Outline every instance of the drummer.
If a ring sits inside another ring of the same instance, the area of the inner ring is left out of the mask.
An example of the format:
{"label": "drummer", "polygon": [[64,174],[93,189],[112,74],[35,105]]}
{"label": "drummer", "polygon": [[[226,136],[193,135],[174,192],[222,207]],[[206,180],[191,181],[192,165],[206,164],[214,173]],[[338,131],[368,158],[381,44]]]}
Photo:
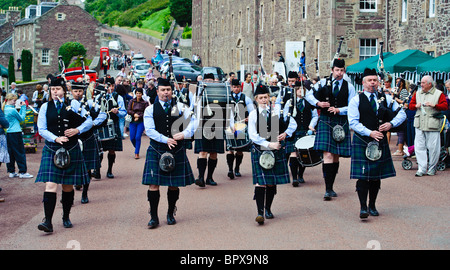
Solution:
{"label": "drummer", "polygon": [[[370,215],[375,216],[379,215],[375,205],[376,200],[381,183],[381,179],[394,177],[396,174],[390,152],[389,145],[386,134],[391,128],[399,126],[406,119],[406,115],[403,110],[399,110],[398,114],[389,122],[384,120],[381,116],[383,113],[383,109],[395,111],[400,107],[396,101],[393,101],[393,106],[389,109],[387,105],[392,102],[392,97],[383,93],[377,94],[378,85],[379,83],[377,74],[374,69],[365,69],[363,76],[363,87],[364,91],[353,98],[350,102],[348,108],[348,116],[350,127],[354,132],[352,143],[351,166],[350,179],[357,179],[356,185],[356,189],[360,203],[360,219],[366,218]],[[376,141],[380,145],[375,148],[381,150],[381,155],[378,159],[370,158],[366,154],[366,149],[369,143]],[[369,203],[367,208],[367,197],[369,197]],[[380,98],[384,96],[384,101]],[[384,103],[384,107],[380,106]]]}
{"label": "drummer", "polygon": [[[197,161],[197,166],[199,175],[194,183],[200,187],[205,187],[205,183],[207,185],[215,186],[218,184],[213,179],[213,174],[218,162],[218,158],[217,154],[221,154],[225,153],[224,140],[223,136],[221,137],[215,137],[210,140],[206,139],[202,134],[200,139],[195,138],[194,143],[194,153],[199,155]],[[203,82],[208,83],[214,83],[214,74],[210,73],[204,74]],[[201,115],[202,106],[197,106],[196,111],[197,115]],[[206,169],[208,169],[207,176],[205,181],[204,177]],[[201,96],[200,98],[197,93],[194,98],[196,101],[198,96],[200,100],[201,100]],[[201,121],[199,117],[196,117],[197,121]],[[196,89],[199,91],[200,87]],[[199,122],[198,124],[195,126],[199,126]]]}
{"label": "drummer", "polygon": [[[99,142],[94,132],[98,126],[106,120],[106,112],[99,112],[99,108],[98,104],[93,102],[93,99],[89,99],[83,100],[83,96],[84,94],[88,95],[88,91],[92,91],[83,83],[73,83],[71,92],[73,98],[71,102],[71,107],[74,112],[79,112],[82,117],[88,118],[88,117],[92,119],[93,125],[91,129],[81,134],[80,139],[82,143],[82,151],[87,170],[90,178],[92,177],[91,170],[98,170],[101,168]],[[85,184],[83,187],[81,202],[83,204],[90,202],[87,195],[89,187],[89,184]],[[94,93],[90,93],[91,97]]]}
{"label": "drummer", "polygon": [[[305,170],[305,167],[301,165],[297,157],[295,146],[295,142],[306,135],[310,135],[315,131],[315,127],[317,123],[319,117],[318,116],[317,109],[308,103],[304,98],[305,92],[311,90],[306,87],[310,85],[303,85],[303,83],[296,80],[294,88],[296,92],[296,113],[293,117],[297,125],[297,128],[292,138],[287,140],[286,149],[286,153],[290,155],[289,164],[293,180],[292,184],[294,187],[298,187],[299,183],[304,183],[303,174]],[[287,106],[290,106],[292,100],[288,100]]]}
{"label": "drummer", "polygon": [[325,189],[324,200],[328,201],[337,196],[336,192],[333,189],[334,182],[339,168],[339,157],[351,157],[351,139],[347,116],[348,104],[356,94],[355,88],[351,83],[344,79],[345,71],[345,61],[342,59],[335,59],[332,66],[330,78],[323,79],[319,88],[313,95],[309,95],[307,99],[311,105],[316,106],[320,113],[313,150],[323,151],[323,163],[322,168],[325,185]]}
{"label": "drummer", "polygon": [[[254,92],[257,109],[253,110],[249,115],[248,127],[249,137],[252,142],[252,150],[251,154],[253,177],[253,184],[255,185],[254,194],[258,214],[255,220],[260,225],[264,224],[265,218],[270,219],[274,217],[271,211],[271,206],[279,184],[288,184],[290,180],[285,151],[283,147],[285,139],[291,136],[297,127],[295,120],[291,119],[288,128],[282,131],[279,129],[281,120],[286,121],[287,113],[281,115],[280,110],[271,108],[269,100],[269,91],[266,85],[259,84]],[[260,164],[260,158],[266,150],[268,150],[268,154],[272,153],[275,160],[270,160],[275,165],[271,168],[265,166],[264,161]]]}
{"label": "drummer", "polygon": [[[233,106],[230,117],[230,127],[235,135],[236,133],[236,125],[242,125],[246,126],[248,121],[248,116],[250,112],[254,110],[253,101],[248,97],[241,91],[241,82],[237,79],[231,79],[231,90],[232,90],[230,102]],[[228,176],[230,179],[234,179],[234,176],[239,177],[241,176],[240,169],[240,165],[243,159],[243,152],[250,152],[250,144],[246,147],[236,149],[236,154],[233,149],[230,149],[227,145],[227,152],[226,158],[229,170],[228,172]],[[235,168],[233,173],[233,163],[235,159],[236,161]],[[237,140],[245,141],[245,139],[238,138]],[[248,132],[248,129],[245,129],[245,132]]]}
{"label": "drummer", "polygon": [[[188,112],[189,117],[186,120],[188,124],[192,118],[194,105],[194,94],[190,91],[189,90],[189,85],[184,77],[178,74],[175,77],[176,80],[174,86],[174,95],[178,97],[178,102],[180,102],[184,105],[184,109],[182,109]],[[186,149],[192,149],[192,141],[191,139],[187,139],[183,141],[185,141],[185,145]]]}
{"label": "drummer", "polygon": [[[36,178],[36,182],[45,182],[45,190],[43,196],[43,204],[45,217],[42,223],[38,224],[38,229],[48,233],[53,232],[52,219],[56,204],[56,195],[58,184],[62,184],[62,189],[63,227],[70,228],[73,226],[69,218],[69,214],[74,200],[74,185],[83,185],[88,184],[90,180],[78,141],[79,135],[89,130],[92,126],[92,122],[91,118],[84,119],[79,115],[68,108],[68,102],[66,98],[67,88],[64,78],[56,77],[51,80],[49,101],[43,104],[39,112],[37,126],[38,124],[39,133],[45,140],[45,146],[42,151],[42,157],[38,174]],[[59,160],[54,158],[57,151],[61,151],[61,148],[67,150],[70,157],[70,162],[67,168],[57,161]]]}
{"label": "drummer", "polygon": [[115,178],[112,172],[113,164],[115,163],[116,155],[116,151],[123,151],[123,145],[120,128],[119,117],[125,117],[127,113],[125,106],[124,99],[114,90],[115,82],[113,78],[106,78],[107,91],[106,98],[106,111],[108,116],[107,118],[113,120],[114,124],[114,130],[116,135],[114,139],[101,141],[103,151],[108,151],[108,163],[107,178]]}
{"label": "drummer", "polygon": [[[193,118],[186,129],[175,127],[180,117],[188,118],[190,116],[188,111],[182,111],[183,104],[175,101],[172,97],[173,91],[169,80],[161,78],[158,78],[157,100],[144,111],[144,125],[147,136],[150,137],[150,145],[147,152],[142,181],[142,185],[148,185],[147,198],[149,202],[151,219],[148,224],[150,229],[156,228],[159,224],[158,211],[158,207],[160,199],[160,186],[168,186],[167,197],[168,203],[167,220],[167,224],[172,225],[176,223],[174,216],[177,202],[180,192],[179,187],[183,187],[194,183],[194,179],[191,167],[184,146],[183,140],[193,136],[195,131],[195,121]],[[168,152],[172,154],[174,159],[174,167],[173,171],[168,171],[164,166],[165,162],[160,162],[162,155]]]}

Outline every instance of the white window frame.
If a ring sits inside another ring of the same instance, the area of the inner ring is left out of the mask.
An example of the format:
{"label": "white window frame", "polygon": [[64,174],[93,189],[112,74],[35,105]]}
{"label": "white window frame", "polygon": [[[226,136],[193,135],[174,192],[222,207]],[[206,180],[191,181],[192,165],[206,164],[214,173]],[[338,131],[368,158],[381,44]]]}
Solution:
{"label": "white window frame", "polygon": [[287,8],[286,6],[287,10],[287,15],[286,13],[287,22],[290,22],[291,20],[291,0],[287,0]]}
{"label": "white window frame", "polygon": [[428,12],[429,18],[433,18],[437,15],[435,13],[436,7],[436,0],[429,0],[429,14]]}
{"label": "white window frame", "polygon": [[[361,0],[359,1],[360,5],[360,12],[377,12],[378,5],[377,4],[377,0]],[[373,4],[376,6],[373,8],[368,8],[370,9],[365,8],[366,4]],[[364,3],[364,8],[361,8],[361,3]]]}
{"label": "white window frame", "polygon": [[[375,38],[361,38],[359,41],[359,61],[362,61],[366,59],[374,56],[377,55],[378,48],[377,47],[377,39]],[[364,45],[361,44],[364,43]]]}
{"label": "white window frame", "polygon": [[408,20],[408,4],[407,0],[401,0],[401,22],[407,22]]}
{"label": "white window frame", "polygon": [[265,17],[264,10],[264,4],[261,4],[260,7],[260,31],[262,32],[264,29],[264,18],[265,20],[264,15]]}
{"label": "white window frame", "polygon": [[50,50],[48,49],[42,49],[42,53],[41,62],[42,65],[49,65],[50,63]]}

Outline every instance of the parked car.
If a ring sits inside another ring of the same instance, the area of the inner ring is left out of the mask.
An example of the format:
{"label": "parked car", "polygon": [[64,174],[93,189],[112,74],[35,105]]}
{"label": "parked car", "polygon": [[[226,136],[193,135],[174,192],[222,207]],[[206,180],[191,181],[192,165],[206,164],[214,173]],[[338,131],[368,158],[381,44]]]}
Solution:
{"label": "parked car", "polygon": [[[173,57],[172,62],[173,65],[177,64],[184,65],[182,64],[189,65],[196,65],[190,61],[186,61],[185,58],[174,58]],[[160,63],[159,71],[162,73],[167,73],[170,61],[163,61],[161,65]]]}
{"label": "parked car", "polygon": [[203,67],[201,73],[202,77],[204,77],[204,75],[210,73],[214,74],[215,79],[220,79],[218,80],[222,81],[226,80],[226,73],[219,67]]}
{"label": "parked car", "polygon": [[148,72],[149,68],[151,68],[151,66],[150,64],[145,62],[146,63],[139,63],[135,65],[133,69],[133,73],[135,77],[137,80],[145,77]]}
{"label": "parked car", "polygon": [[132,59],[130,67],[132,69],[134,69],[134,66],[141,63],[147,63],[147,61],[144,57],[144,59],[134,59],[133,57],[133,61]]}
{"label": "parked car", "polygon": [[197,82],[197,78],[201,73],[201,67],[192,64],[192,65],[184,63],[174,63],[173,66],[173,72],[175,76],[179,76],[183,77],[187,80],[189,80],[192,82]]}

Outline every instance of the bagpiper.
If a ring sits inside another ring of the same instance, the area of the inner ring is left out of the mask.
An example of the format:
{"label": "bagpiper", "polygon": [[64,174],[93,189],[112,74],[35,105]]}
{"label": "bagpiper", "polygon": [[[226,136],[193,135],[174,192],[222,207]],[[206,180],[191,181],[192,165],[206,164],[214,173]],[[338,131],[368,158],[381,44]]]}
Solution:
{"label": "bagpiper", "polygon": [[265,218],[270,219],[274,218],[271,207],[274,197],[277,192],[277,185],[290,183],[290,178],[286,158],[286,153],[284,147],[284,142],[286,138],[291,136],[296,128],[296,122],[292,118],[287,129],[279,129],[281,121],[286,121],[287,113],[281,115],[280,110],[271,107],[269,100],[269,91],[266,85],[259,84],[255,91],[255,100],[257,104],[257,108],[250,113],[248,122],[249,136],[252,142],[251,158],[253,177],[253,183],[255,186],[254,193],[257,209],[257,216],[255,220],[260,225],[264,224]]}
{"label": "bagpiper", "polygon": [[[363,76],[363,85],[364,91],[353,98],[350,102],[348,108],[348,116],[350,128],[354,131],[351,154],[351,166],[350,179],[357,179],[356,188],[360,204],[360,219],[367,218],[369,215],[376,216],[380,215],[377,210],[375,204],[382,179],[396,176],[395,170],[392,159],[386,134],[391,128],[396,127],[405,121],[406,117],[404,110],[398,110],[398,113],[393,117],[396,110],[401,107],[395,100],[392,107],[387,106],[392,102],[392,97],[383,93],[377,93],[379,83],[377,72],[373,69],[365,69]],[[369,203],[367,207],[367,198],[369,195]]]}
{"label": "bagpiper", "polygon": [[43,202],[45,218],[42,223],[38,224],[38,229],[48,233],[53,232],[52,219],[56,204],[56,194],[58,183],[62,185],[62,201],[63,215],[62,219],[64,228],[70,228],[73,226],[69,218],[70,211],[74,200],[74,185],[82,185],[89,184],[89,177],[81,150],[78,141],[79,135],[89,130],[92,126],[92,120],[89,118],[84,118],[69,108],[68,99],[66,98],[67,90],[66,83],[63,77],[52,78],[50,85],[50,97],[48,102],[42,105],[38,115],[38,127],[40,135],[45,139],[45,145],[42,151],[42,156],[39,171],[35,182],[45,182],[45,190],[43,196]]}
{"label": "bagpiper", "polygon": [[147,226],[152,229],[159,225],[158,208],[160,197],[160,186],[168,186],[167,197],[168,203],[167,220],[167,224],[172,225],[176,223],[175,216],[176,203],[179,197],[180,190],[179,187],[184,187],[194,183],[194,177],[186,152],[184,140],[192,137],[195,131],[195,120],[190,121],[186,128],[183,124],[182,118],[186,119],[190,116],[188,111],[183,112],[183,104],[177,101],[172,97],[173,93],[172,87],[168,79],[158,78],[157,98],[154,104],[146,108],[144,115],[144,123],[146,134],[150,139],[150,145],[147,151],[145,164],[142,181],[142,185],[148,185],[147,198],[149,202],[151,218]]}

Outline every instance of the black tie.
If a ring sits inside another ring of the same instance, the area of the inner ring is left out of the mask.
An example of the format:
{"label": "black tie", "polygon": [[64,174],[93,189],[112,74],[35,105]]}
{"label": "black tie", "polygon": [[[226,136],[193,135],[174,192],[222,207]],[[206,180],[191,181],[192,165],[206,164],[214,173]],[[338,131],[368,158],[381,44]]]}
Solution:
{"label": "black tie", "polygon": [[61,103],[58,99],[57,104],[57,111],[59,115],[62,105],[61,107]]}

